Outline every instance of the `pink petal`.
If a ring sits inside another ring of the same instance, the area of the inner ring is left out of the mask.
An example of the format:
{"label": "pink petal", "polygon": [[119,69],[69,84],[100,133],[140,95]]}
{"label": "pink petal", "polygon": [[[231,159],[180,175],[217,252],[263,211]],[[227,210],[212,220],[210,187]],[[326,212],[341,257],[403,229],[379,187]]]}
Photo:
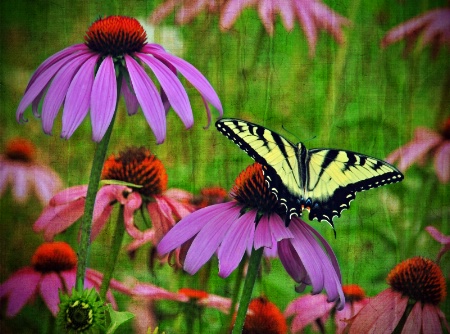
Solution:
{"label": "pink petal", "polygon": [[62,119],[62,128],[61,137],[65,139],[70,138],[73,133],[78,127],[86,116],[90,105],[92,87],[94,80],[94,70],[99,56],[94,54],[91,58],[87,59],[83,65],[82,65],[73,79],[67,92]]}
{"label": "pink petal", "polygon": [[141,238],[143,233],[135,226],[134,221],[134,213],[141,207],[142,203],[142,199],[139,193],[135,192],[131,192],[127,197],[127,201],[124,205],[124,223],[128,234],[134,238]]}
{"label": "pink petal", "polygon": [[444,141],[438,148],[436,151],[435,156],[434,164],[436,173],[441,183],[446,183],[450,181],[450,141]]}
{"label": "pink petal", "polygon": [[[427,303],[423,305],[422,316],[422,329],[421,333],[429,333],[438,334],[442,333],[442,328],[439,315],[440,311],[438,306]],[[410,315],[409,317],[411,317],[411,313]],[[419,304],[419,302],[416,303]]]}
{"label": "pink petal", "polygon": [[107,56],[102,62],[97,72],[92,86],[92,90],[90,102],[91,112],[91,117],[93,137],[92,136],[93,141],[98,142],[102,139],[108,128],[111,123],[118,102],[117,97],[117,83],[113,59],[111,56]]}
{"label": "pink petal", "polygon": [[313,18],[309,12],[309,8],[310,4],[306,1],[300,1],[293,4],[296,6],[295,10],[298,18],[305,34],[308,42],[309,48],[309,52],[310,56],[313,56],[315,52],[315,48],[317,40],[317,30]]}
{"label": "pink petal", "polygon": [[69,203],[81,198],[85,198],[87,193],[87,190],[88,186],[86,185],[79,185],[81,186],[76,186],[65,189],[55,195],[50,201],[49,206],[56,206]]}
{"label": "pink petal", "polygon": [[152,300],[160,300],[158,299],[171,300],[185,302],[189,301],[188,297],[184,295],[170,292],[164,289],[151,284],[139,283],[133,287],[132,292],[133,296],[140,297],[149,298]]}
{"label": "pink petal", "polygon": [[239,264],[243,257],[252,228],[254,230],[255,226],[256,210],[251,210],[240,217],[231,225],[220,246],[217,253],[219,261],[219,276],[223,278],[228,277],[231,273]]}
{"label": "pink petal", "polygon": [[446,244],[450,243],[450,236],[445,235],[433,226],[427,226],[425,229],[435,240],[442,244]]}
{"label": "pink petal", "polygon": [[[406,334],[413,333],[421,333],[422,323],[422,305],[420,302],[416,302],[407,318],[402,330],[402,333]],[[423,332],[426,333],[436,333],[434,332]]]}
{"label": "pink petal", "polygon": [[191,274],[191,275],[195,273],[209,260],[217,249],[218,249],[230,227],[239,215],[239,210],[235,208],[229,208],[231,209],[221,211],[216,213],[212,212],[207,216],[205,215],[203,219],[204,226],[202,228],[194,239],[187,253],[184,263],[184,270]]}
{"label": "pink petal", "polygon": [[34,271],[34,269],[30,267],[20,269],[16,272],[6,281],[0,285],[0,298],[8,297],[8,301],[6,314],[9,318],[15,316],[32,297],[36,294],[39,282],[41,277],[41,273]]}
{"label": "pink petal", "polygon": [[28,171],[27,171],[25,166],[19,165],[15,166],[15,170],[12,175],[13,179],[13,193],[14,197],[18,202],[23,203],[24,203],[28,196],[29,192],[29,183],[27,179]]}
{"label": "pink petal", "polygon": [[135,55],[148,65],[151,69],[160,83],[166,95],[171,106],[183,122],[186,128],[191,128],[194,122],[192,111],[186,91],[175,74],[171,71],[163,64],[158,60],[146,54],[138,53]]}
{"label": "pink petal", "polygon": [[404,313],[408,302],[408,298],[403,298],[401,294],[393,291],[389,288],[370,300],[368,304],[360,311],[351,325],[349,334],[358,333],[374,332],[390,334],[395,329]]}
{"label": "pink petal", "polygon": [[258,248],[265,247],[272,248],[272,235],[270,227],[269,219],[268,215],[263,215],[258,223],[255,230],[254,235],[253,245],[255,249],[260,249]]}
{"label": "pink petal", "polygon": [[280,13],[282,20],[284,26],[287,31],[291,31],[294,27],[295,16],[295,12],[293,6],[291,2],[277,3],[275,1],[274,5],[278,6],[278,10]]}
{"label": "pink petal", "polygon": [[269,35],[273,35],[275,14],[274,12],[272,0],[260,0],[260,2],[258,8],[258,12],[261,20],[265,28]]}
{"label": "pink petal", "polygon": [[236,21],[238,16],[240,15],[244,8],[257,4],[257,0],[231,0],[226,3],[224,7],[221,15],[220,26],[222,30],[226,30],[230,28]]}
{"label": "pink petal", "polygon": [[321,293],[316,295],[306,295],[296,299],[288,305],[284,313],[286,317],[294,316],[291,327],[292,332],[299,332],[308,325],[314,323],[318,319],[323,317],[327,315],[335,305],[334,303],[327,302],[327,297]]}
{"label": "pink petal", "polygon": [[143,69],[131,56],[125,54],[125,59],[128,72],[129,73],[133,89],[140,104],[144,114],[156,138],[158,144],[160,144],[164,141],[166,133],[166,121],[164,107],[158,92],[155,86]]}
{"label": "pink petal", "polygon": [[293,278],[295,282],[300,282],[304,281],[307,275],[306,270],[303,265],[301,260],[300,260],[299,256],[292,245],[289,239],[284,239],[277,243],[279,257],[287,273]]}
{"label": "pink petal", "polygon": [[51,272],[52,273],[43,274],[39,287],[39,292],[45,303],[55,317],[59,309],[58,305],[60,301],[59,298],[59,290],[65,291],[61,280],[57,273]]}

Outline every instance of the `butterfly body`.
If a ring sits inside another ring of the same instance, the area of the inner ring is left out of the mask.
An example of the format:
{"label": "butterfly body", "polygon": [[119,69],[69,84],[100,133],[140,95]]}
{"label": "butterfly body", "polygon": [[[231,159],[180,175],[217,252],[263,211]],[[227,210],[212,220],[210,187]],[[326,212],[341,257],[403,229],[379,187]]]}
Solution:
{"label": "butterfly body", "polygon": [[395,167],[381,160],[362,154],[350,151],[331,149],[308,149],[301,143],[294,144],[280,135],[262,126],[238,119],[222,119],[216,122],[216,126],[220,132],[233,141],[257,162],[262,165],[265,178],[272,193],[276,195],[281,206],[285,211],[285,220],[287,226],[293,216],[301,216],[304,209],[309,210],[309,219],[325,220],[333,226],[333,217],[340,217],[342,211],[349,208],[351,202],[355,197],[355,193],[387,184],[401,181],[404,177]]}

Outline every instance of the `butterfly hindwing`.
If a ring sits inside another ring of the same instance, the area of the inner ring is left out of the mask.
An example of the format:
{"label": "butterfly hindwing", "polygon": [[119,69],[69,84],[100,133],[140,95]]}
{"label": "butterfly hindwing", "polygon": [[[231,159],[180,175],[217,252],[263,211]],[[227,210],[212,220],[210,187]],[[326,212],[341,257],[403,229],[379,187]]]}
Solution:
{"label": "butterfly hindwing", "polygon": [[365,155],[349,151],[330,149],[312,149],[308,151],[301,142],[295,145],[280,135],[264,127],[238,119],[223,119],[216,122],[216,126],[223,134],[234,142],[257,162],[263,165],[263,172],[270,189],[277,197],[281,208],[285,209],[286,225],[294,215],[301,216],[302,209],[310,210],[309,219],[325,220],[333,225],[332,220],[334,216],[340,217],[342,211],[349,208],[351,202],[355,197],[355,193],[387,184],[401,181],[404,177],[395,167],[381,160]]}

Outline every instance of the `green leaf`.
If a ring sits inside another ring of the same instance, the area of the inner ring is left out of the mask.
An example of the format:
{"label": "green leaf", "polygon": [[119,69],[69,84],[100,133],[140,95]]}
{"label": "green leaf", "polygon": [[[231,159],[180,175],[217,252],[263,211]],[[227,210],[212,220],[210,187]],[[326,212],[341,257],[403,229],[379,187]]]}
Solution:
{"label": "green leaf", "polygon": [[106,185],[120,185],[129,187],[134,188],[141,188],[144,186],[118,180],[101,180],[100,183],[101,186]]}
{"label": "green leaf", "polygon": [[110,318],[110,324],[107,330],[106,334],[111,334],[115,332],[119,326],[134,318],[135,316],[133,313],[129,312],[122,312],[116,311],[112,308],[110,304],[107,304]]}

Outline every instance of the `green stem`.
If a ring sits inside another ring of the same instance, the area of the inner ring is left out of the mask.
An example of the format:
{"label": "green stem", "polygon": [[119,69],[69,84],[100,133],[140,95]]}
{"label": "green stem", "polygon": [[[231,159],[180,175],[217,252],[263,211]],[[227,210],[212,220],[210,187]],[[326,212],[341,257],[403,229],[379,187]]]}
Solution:
{"label": "green stem", "polygon": [[237,334],[242,332],[245,321],[248,305],[249,305],[253,289],[256,279],[261,260],[263,253],[264,248],[262,247],[257,250],[253,249],[250,257],[249,264],[245,281],[242,295],[240,301],[239,308],[237,314],[235,323],[231,334]]}
{"label": "green stem", "polygon": [[234,292],[232,296],[232,301],[229,313],[228,320],[224,323],[229,327],[225,328],[224,332],[228,333],[230,328],[233,326],[233,317],[237,303],[239,294],[241,287],[242,282],[242,278],[246,261],[241,261],[241,263],[239,264],[234,287]]}
{"label": "green stem", "polygon": [[109,254],[108,261],[105,274],[103,278],[102,284],[100,290],[100,296],[102,300],[106,300],[106,296],[112,276],[114,271],[118,256],[122,243],[123,238],[125,230],[124,217],[124,206],[120,204],[120,207],[114,232],[112,242],[111,249]]}
{"label": "green stem", "polygon": [[105,134],[97,146],[94,155],[85,202],[85,206],[80,229],[81,231],[81,235],[78,248],[78,263],[76,275],[76,290],[80,292],[84,289],[84,281],[90,250],[90,242],[94,207],[102,170],[114,123],[117,111],[120,94],[121,84],[121,75],[118,76],[117,83],[117,99],[114,114],[110,124]]}

